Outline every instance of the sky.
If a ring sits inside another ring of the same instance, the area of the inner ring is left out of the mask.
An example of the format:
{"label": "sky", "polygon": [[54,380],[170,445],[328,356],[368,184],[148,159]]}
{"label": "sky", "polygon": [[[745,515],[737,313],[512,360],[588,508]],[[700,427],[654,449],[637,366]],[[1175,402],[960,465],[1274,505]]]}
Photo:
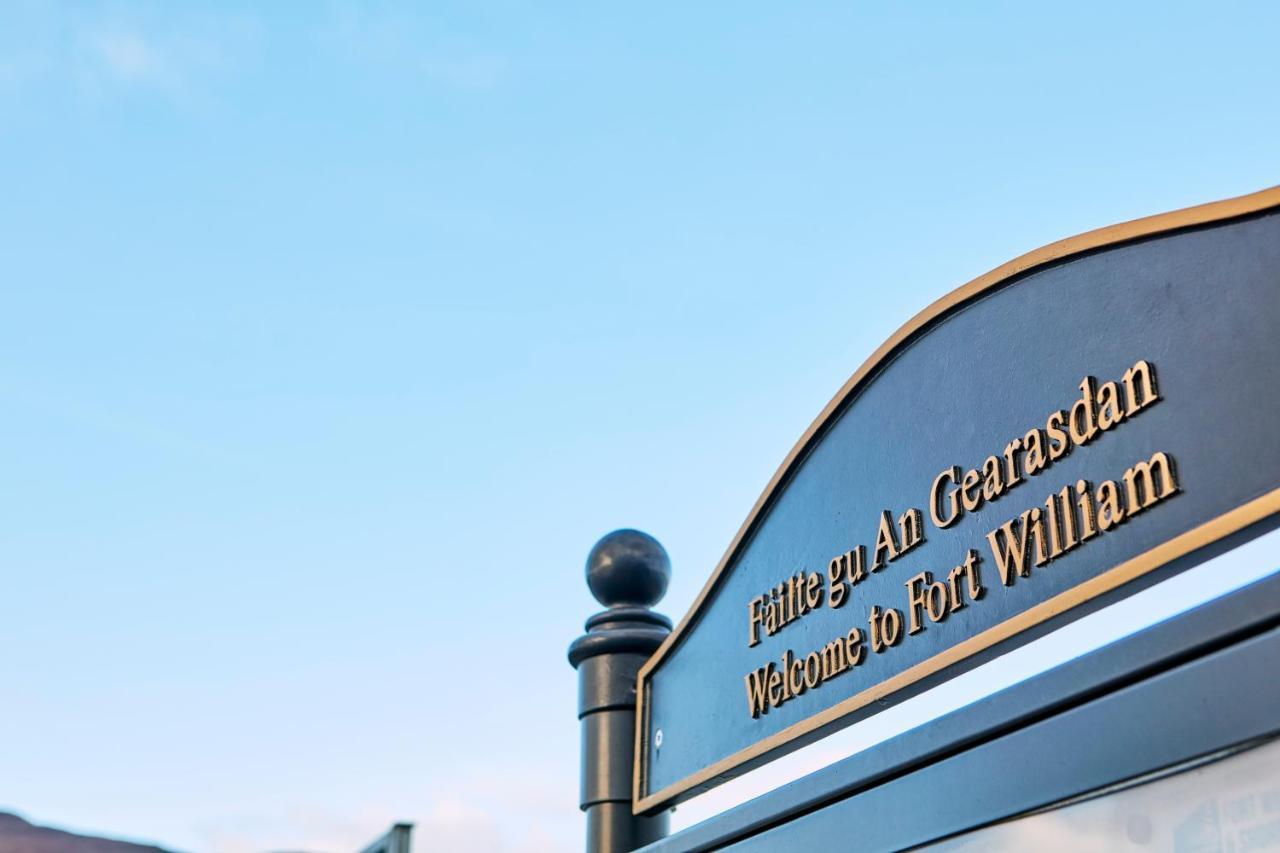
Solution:
{"label": "sky", "polygon": [[665,543],[675,569],[663,612],[683,615],[779,463],[832,395],[883,340],[926,304],[1018,254],[1083,230],[1280,184],[1280,7],[1269,3],[875,4],[302,3],[6,2],[0,12],[0,563],[3,579],[0,805],[43,823],[145,839],[190,851],[352,850],[403,818],[441,849],[528,853],[578,844],[576,680],[564,653],[596,606],[582,580],[586,552],[609,529],[637,526]]}

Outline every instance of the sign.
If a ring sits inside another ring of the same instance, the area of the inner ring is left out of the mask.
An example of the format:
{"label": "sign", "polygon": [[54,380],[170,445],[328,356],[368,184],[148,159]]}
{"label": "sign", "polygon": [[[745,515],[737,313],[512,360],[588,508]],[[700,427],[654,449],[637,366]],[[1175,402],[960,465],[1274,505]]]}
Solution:
{"label": "sign", "polygon": [[907,697],[1115,599],[1158,581],[1280,517],[1280,187],[1257,194],[1102,229],[1034,251],[964,286],[923,311],[884,344],[836,395],[781,466],[691,609],[639,675],[634,801],[637,813],[666,807]]}

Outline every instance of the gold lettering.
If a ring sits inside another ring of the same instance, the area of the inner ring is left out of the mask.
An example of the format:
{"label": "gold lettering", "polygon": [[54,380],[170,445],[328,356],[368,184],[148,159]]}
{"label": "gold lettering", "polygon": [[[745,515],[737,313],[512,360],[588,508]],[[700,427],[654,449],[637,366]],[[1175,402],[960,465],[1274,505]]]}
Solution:
{"label": "gold lettering", "polygon": [[[1157,452],[1147,461],[1138,463],[1124,473],[1123,478],[1126,488],[1128,513],[1132,515],[1178,491],[1173,460],[1163,452]],[[1159,485],[1157,489],[1156,477],[1159,473]]]}
{"label": "gold lettering", "polygon": [[1064,411],[1060,410],[1051,414],[1046,423],[1046,432],[1050,440],[1049,457],[1051,461],[1056,461],[1067,454],[1070,450],[1070,445],[1067,433],[1061,428],[1065,422],[1067,416]]}
{"label": "gold lettering", "polygon": [[982,495],[987,502],[999,497],[1004,492],[1004,484],[1001,477],[1001,471],[1000,460],[995,456],[989,456],[983,464],[983,473],[985,478]]}
{"label": "gold lettering", "polygon": [[[792,658],[787,668],[787,677],[786,681],[792,696],[798,695],[803,692],[803,662],[798,658]],[[786,654],[790,655],[790,651]]]}
{"label": "gold lettering", "polygon": [[935,623],[943,621],[950,612],[948,607],[949,601],[946,584],[936,580],[929,585],[926,600],[926,607],[930,620]]}
{"label": "gold lettering", "polygon": [[775,600],[771,598],[765,605],[765,617],[764,624],[766,633],[771,636],[776,633],[779,628],[778,611],[778,606]]}
{"label": "gold lettering", "polygon": [[1012,584],[1015,575],[1028,576],[1031,566],[1026,560],[1029,528],[1027,522],[1031,511],[1026,511],[1018,518],[1012,519],[986,535],[1003,584],[1007,586]]}
{"label": "gold lettering", "polygon": [[1125,416],[1120,406],[1119,390],[1115,382],[1106,382],[1098,390],[1097,402],[1098,410],[1098,425],[1101,430],[1106,431],[1121,422]]}
{"label": "gold lettering", "polygon": [[1076,528],[1075,515],[1071,498],[1070,486],[1066,486],[1057,494],[1060,499],[1063,534],[1063,552],[1070,550],[1079,544]]}
{"label": "gold lettering", "polygon": [[873,652],[879,653],[886,647],[881,637],[880,617],[881,613],[879,606],[873,605],[870,612],[869,619],[871,646]]}
{"label": "gold lettering", "polygon": [[1089,442],[1097,433],[1094,393],[1094,385],[1095,381],[1093,377],[1087,377],[1079,384],[1083,396],[1072,405],[1068,419],[1068,432],[1073,443],[1077,445],[1083,445]]}
{"label": "gold lettering", "polygon": [[840,638],[827,644],[822,651],[822,678],[825,680],[844,671],[850,667],[846,642]]}
{"label": "gold lettering", "polygon": [[759,629],[763,621],[762,610],[764,600],[762,595],[752,599],[748,606],[749,612],[749,619],[748,644],[750,648],[760,643],[759,634]]}
{"label": "gold lettering", "polygon": [[815,572],[813,573],[808,573],[805,582],[804,596],[805,604],[807,610],[812,610],[820,606],[822,598],[822,581],[821,576]]}
{"label": "gold lettering", "polygon": [[1044,437],[1043,432],[1038,429],[1032,429],[1026,433],[1023,439],[1023,445],[1025,450],[1024,463],[1026,476],[1033,476],[1048,465],[1043,447]]}
{"label": "gold lettering", "polygon": [[804,685],[806,689],[811,689],[817,686],[820,681],[821,673],[821,662],[820,655],[816,652],[811,652],[805,657],[803,671]]}
{"label": "gold lettering", "polygon": [[787,623],[792,622],[803,613],[798,576],[793,576],[787,579],[787,590],[786,594],[787,610]]}
{"label": "gold lettering", "polygon": [[[1115,528],[1127,518],[1179,491],[1173,460],[1162,452],[1156,452],[1148,460],[1139,462],[1123,473],[1124,489],[1114,480],[1103,480],[1096,489],[1086,480],[1076,481],[1074,501],[1070,485],[1049,496],[1042,507],[1033,507],[986,534],[1003,585],[1012,585],[1019,576],[1030,576],[1032,566],[1043,566],[1097,535]],[[912,633],[922,627],[920,613],[922,606],[933,620],[937,611],[928,573],[921,573],[907,582]],[[956,609],[959,590],[958,577],[962,568],[973,569],[967,563],[951,571],[946,588],[952,610]],[[971,579],[975,584],[971,597],[977,598],[976,572]],[[1034,562],[1030,558],[1034,547]]]}
{"label": "gold lettering", "polygon": [[849,630],[845,639],[846,654],[850,667],[858,666],[861,662],[863,654],[862,633],[860,629],[855,627]]}
{"label": "gold lettering", "polygon": [[772,662],[768,667],[770,672],[767,691],[770,704],[771,707],[779,707],[785,700],[782,674],[778,671],[773,669]]}
{"label": "gold lettering", "polygon": [[898,523],[902,539],[902,547],[899,556],[915,547],[924,541],[922,514],[919,509],[913,508],[908,510],[900,516]]}
{"label": "gold lettering", "polygon": [[899,547],[895,533],[895,528],[888,510],[882,512],[871,568],[873,572],[879,570],[889,561],[895,560],[899,553]]}
{"label": "gold lettering", "polygon": [[766,703],[768,699],[767,686],[770,676],[775,674],[772,661],[767,666],[747,674],[745,678],[748,697],[749,710],[752,718],[756,718],[769,710]]}
{"label": "gold lettering", "polygon": [[921,611],[927,606],[925,600],[925,589],[929,587],[932,582],[932,574],[926,571],[915,576],[905,583],[908,593],[909,604],[908,615],[908,634],[914,634],[923,629],[921,617]]}
{"label": "gold lettering", "polygon": [[[940,529],[945,529],[957,521],[960,515],[955,484],[960,475],[960,469],[957,465],[942,471],[934,480],[930,494],[930,507],[932,522]],[[943,496],[940,488],[945,481],[953,487],[945,491],[946,507],[944,511],[941,500]]]}
{"label": "gold lettering", "polygon": [[[778,659],[748,673],[744,678],[750,716],[754,719],[819,686],[828,680],[859,665],[864,658],[863,633],[861,629],[854,627],[817,650],[801,656],[788,649]],[[889,644],[895,643],[899,637],[900,616],[896,611],[886,611],[880,619],[880,635],[889,637]]]}
{"label": "gold lettering", "polygon": [[881,640],[887,646],[893,646],[900,640],[902,619],[900,612],[892,608],[886,608],[881,618]]}
{"label": "gold lettering", "polygon": [[1079,480],[1076,485],[1077,502],[1081,515],[1081,525],[1080,543],[1086,541],[1098,533],[1096,526],[1096,514],[1092,497],[1091,486],[1087,480]]}
{"label": "gold lettering", "polygon": [[980,600],[985,593],[985,589],[981,584],[976,564],[981,561],[976,549],[970,549],[962,566],[965,574],[969,599],[975,601]]}
{"label": "gold lettering", "polygon": [[1019,473],[1015,454],[1022,446],[1021,439],[1015,438],[1007,444],[1004,450],[1004,456],[1006,464],[1005,477],[1007,486],[1010,487],[1019,482],[1021,478]]}
{"label": "gold lettering", "polygon": [[971,469],[965,474],[961,486],[961,496],[964,509],[971,512],[979,508],[982,502],[982,495],[981,491],[975,491],[981,482],[981,474],[975,469]]}
{"label": "gold lettering", "polygon": [[851,585],[855,585],[862,581],[866,576],[865,564],[866,560],[866,551],[865,546],[860,545],[846,554],[846,564],[851,567],[848,570],[849,578]]}
{"label": "gold lettering", "polygon": [[[1154,366],[1145,360],[1141,360],[1123,374],[1122,378],[1126,391],[1126,414],[1130,416],[1159,399],[1154,370]],[[1141,380],[1140,388],[1137,380]]]}
{"label": "gold lettering", "polygon": [[1063,551],[1059,524],[1057,499],[1056,495],[1051,495],[1045,501],[1045,525],[1047,529],[1049,542],[1049,559],[1057,558]]}
{"label": "gold lettering", "polygon": [[1035,545],[1036,556],[1035,565],[1040,566],[1047,564],[1050,559],[1046,547],[1046,539],[1042,512],[1038,506],[1029,511],[1030,536]]}
{"label": "gold lettering", "polygon": [[1121,503],[1119,490],[1116,483],[1110,480],[1105,480],[1098,487],[1096,497],[1098,510],[1097,517],[1097,524],[1100,531],[1106,531],[1123,521],[1125,514]]}
{"label": "gold lettering", "polygon": [[842,606],[848,593],[848,583],[844,580],[845,564],[845,556],[837,556],[831,560],[828,567],[829,595],[828,600],[831,608],[836,609]]}

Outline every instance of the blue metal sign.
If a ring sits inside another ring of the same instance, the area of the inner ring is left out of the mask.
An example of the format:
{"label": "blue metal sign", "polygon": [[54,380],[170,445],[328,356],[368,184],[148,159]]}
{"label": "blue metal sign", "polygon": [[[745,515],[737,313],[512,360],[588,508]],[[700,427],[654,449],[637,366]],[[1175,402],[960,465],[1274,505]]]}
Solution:
{"label": "blue metal sign", "polygon": [[785,461],[687,616],[640,672],[634,804],[639,813],[667,806],[936,683],[1060,624],[1193,564],[1207,547],[1274,516],[1280,503],[1280,188],[1118,226],[1050,245],[974,281],[922,312],[879,350],[844,387]]}

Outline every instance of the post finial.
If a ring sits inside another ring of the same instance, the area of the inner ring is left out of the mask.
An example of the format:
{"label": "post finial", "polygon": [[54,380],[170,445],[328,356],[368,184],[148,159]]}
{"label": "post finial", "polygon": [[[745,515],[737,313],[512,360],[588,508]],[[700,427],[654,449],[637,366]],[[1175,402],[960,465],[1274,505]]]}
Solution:
{"label": "post finial", "polygon": [[671,576],[670,560],[664,548],[655,538],[638,530],[620,529],[605,535],[592,548],[586,561],[586,579],[588,586],[596,600],[606,607],[638,606],[650,607],[656,604],[666,592]]}

